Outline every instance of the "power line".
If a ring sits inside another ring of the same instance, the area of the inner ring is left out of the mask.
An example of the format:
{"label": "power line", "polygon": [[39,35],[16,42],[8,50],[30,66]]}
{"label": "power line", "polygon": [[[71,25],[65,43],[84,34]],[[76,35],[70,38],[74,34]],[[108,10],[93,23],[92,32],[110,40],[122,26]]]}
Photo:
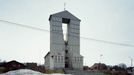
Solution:
{"label": "power line", "polygon": [[47,30],[35,27],[27,25],[17,23],[4,20],[0,20],[2,22],[12,24],[12,25],[21,27],[26,28],[37,30],[42,31],[49,32],[51,31]]}
{"label": "power line", "polygon": [[[89,38],[85,37],[79,37],[86,40],[89,40],[98,42],[110,44],[123,46],[134,47],[134,45],[130,44],[127,44],[115,42],[103,40],[91,38],[87,37]],[[13,25],[18,26],[25,28],[29,28],[35,30],[44,31],[45,32],[49,32],[51,31],[47,30],[35,27],[22,24],[17,23],[4,20],[0,20],[1,22],[8,23]],[[77,36],[72,36],[74,37],[75,37]],[[73,35],[69,35],[71,36]],[[57,32],[57,34],[58,34],[58,33]]]}
{"label": "power line", "polygon": [[127,44],[115,42],[102,40],[91,38],[81,37],[81,38],[94,41],[99,42],[111,44],[117,45],[124,46],[134,47],[134,45],[130,44]]}

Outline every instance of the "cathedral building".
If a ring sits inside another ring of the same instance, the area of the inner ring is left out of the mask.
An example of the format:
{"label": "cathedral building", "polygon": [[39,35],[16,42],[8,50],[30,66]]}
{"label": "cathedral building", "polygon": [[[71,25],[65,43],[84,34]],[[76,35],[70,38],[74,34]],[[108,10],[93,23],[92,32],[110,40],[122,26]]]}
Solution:
{"label": "cathedral building", "polygon": [[[50,15],[49,19],[50,25],[50,50],[46,55],[44,58],[45,60],[45,68],[50,69],[62,69],[66,68],[73,69],[83,69],[83,57],[84,56],[80,55],[80,22],[81,20],[73,15],[71,13],[66,10],[65,10],[61,12],[60,12]],[[63,30],[63,25],[65,24],[67,28],[66,35],[64,35]]]}

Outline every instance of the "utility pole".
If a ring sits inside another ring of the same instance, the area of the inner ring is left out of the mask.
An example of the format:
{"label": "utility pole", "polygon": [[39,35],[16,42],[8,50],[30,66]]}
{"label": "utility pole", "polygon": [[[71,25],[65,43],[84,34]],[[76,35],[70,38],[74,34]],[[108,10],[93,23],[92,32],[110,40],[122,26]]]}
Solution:
{"label": "utility pole", "polygon": [[100,55],[100,59],[98,65],[98,70],[101,70],[101,59],[103,55],[101,53]]}
{"label": "utility pole", "polygon": [[103,54],[100,54],[100,59],[99,63],[101,63],[101,61]]}
{"label": "utility pole", "polygon": [[133,59],[131,57],[131,67],[133,67]]}
{"label": "utility pole", "polygon": [[130,67],[133,67],[133,59],[130,57],[129,56],[130,60]]}

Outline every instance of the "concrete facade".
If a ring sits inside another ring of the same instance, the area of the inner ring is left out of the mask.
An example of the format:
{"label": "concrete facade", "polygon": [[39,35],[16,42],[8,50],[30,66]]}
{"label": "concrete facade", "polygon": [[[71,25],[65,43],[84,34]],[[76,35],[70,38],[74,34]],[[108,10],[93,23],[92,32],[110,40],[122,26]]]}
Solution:
{"label": "concrete facade", "polygon": [[[71,14],[71,13],[65,10],[65,11],[60,12],[55,14],[50,15],[49,22],[50,20],[50,51],[45,57],[45,64],[46,68],[51,69],[59,69],[64,68],[79,69],[83,69],[83,56],[80,55],[80,19],[79,19]],[[63,30],[62,27],[63,23],[67,24],[67,36],[66,34],[67,40],[64,40]]]}

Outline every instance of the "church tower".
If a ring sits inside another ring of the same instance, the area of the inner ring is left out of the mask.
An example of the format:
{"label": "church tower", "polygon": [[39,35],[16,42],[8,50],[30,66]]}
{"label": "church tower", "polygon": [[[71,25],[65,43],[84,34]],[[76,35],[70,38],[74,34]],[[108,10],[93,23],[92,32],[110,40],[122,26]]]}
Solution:
{"label": "church tower", "polygon": [[[66,10],[64,11],[50,15],[49,19],[50,23],[50,52],[48,52],[48,53],[45,57],[45,67],[49,69],[61,69],[65,68],[76,69],[82,69],[83,67],[83,56],[80,55],[80,22],[81,20],[76,17]],[[63,24],[68,25],[66,26],[67,28],[67,32],[65,36],[63,33]],[[66,37],[66,39],[63,38]]]}

